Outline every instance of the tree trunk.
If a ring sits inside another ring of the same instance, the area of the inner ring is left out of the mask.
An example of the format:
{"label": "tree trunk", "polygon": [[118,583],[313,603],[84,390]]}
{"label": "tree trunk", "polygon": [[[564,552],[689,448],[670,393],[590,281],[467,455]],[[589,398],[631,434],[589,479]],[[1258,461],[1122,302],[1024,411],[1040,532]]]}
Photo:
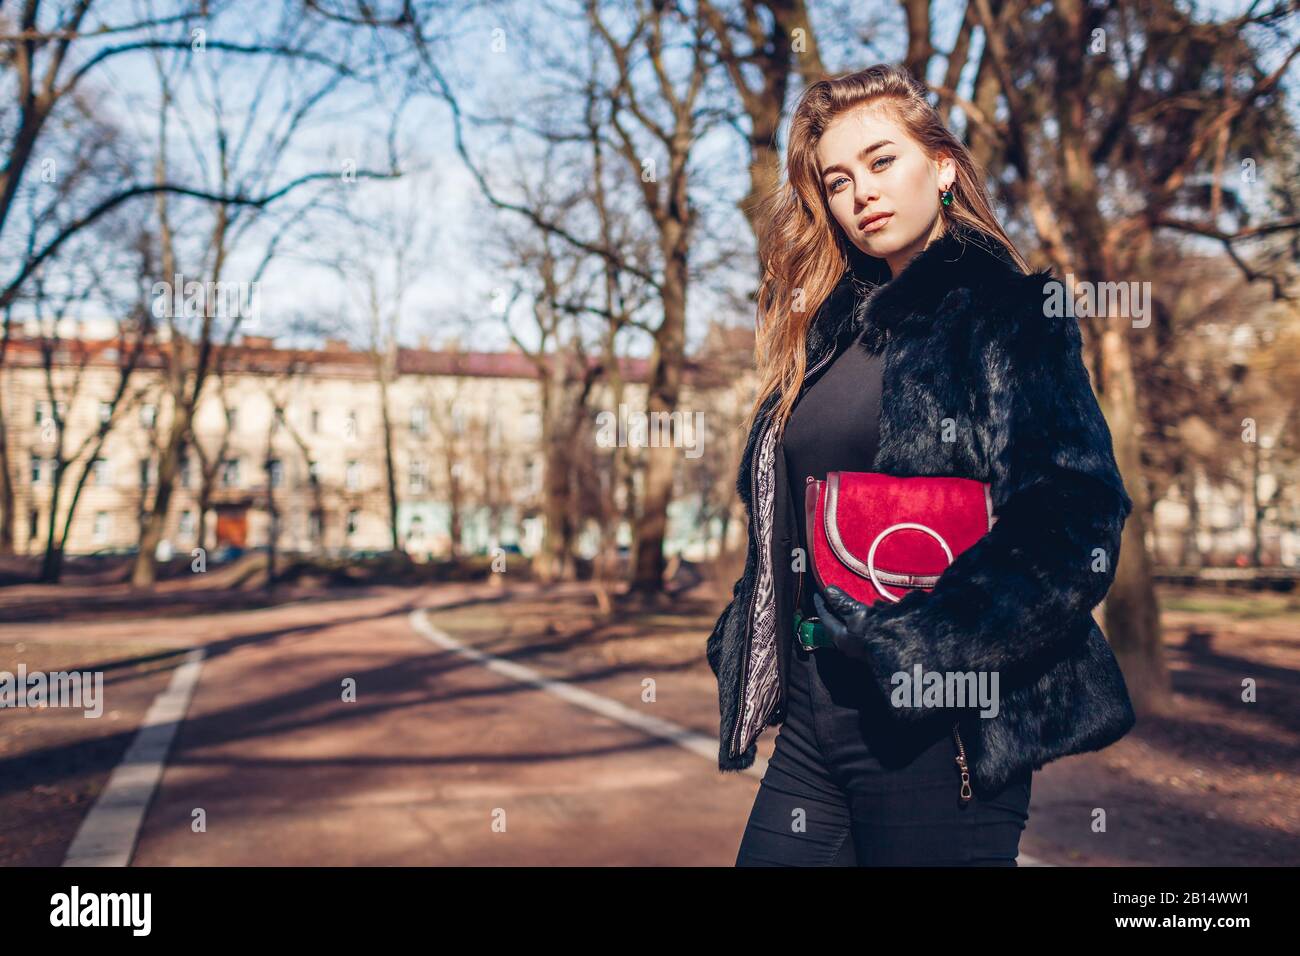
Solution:
{"label": "tree trunk", "polygon": [[184,444],[184,438],[190,427],[190,408],[188,403],[174,403],[174,411],[166,444],[160,457],[156,490],[153,506],[146,516],[141,532],[139,550],[132,569],[131,584],[136,587],[148,587],[156,582],[156,564],[155,553],[166,523],[180,457]]}
{"label": "tree trunk", "polygon": [[1179,562],[1181,567],[1203,566],[1199,551],[1200,508],[1197,493],[1196,471],[1190,469],[1183,474],[1181,483],[1188,510],[1187,524],[1184,531]]}
{"label": "tree trunk", "polygon": [[1134,507],[1124,527],[1116,576],[1105,600],[1105,625],[1107,636],[1122,669],[1134,707],[1138,713],[1165,713],[1170,703],[1170,685],[1161,632],[1158,606],[1146,542],[1148,508],[1146,483],[1142,477],[1136,393],[1126,333],[1129,318],[1121,316],[1108,318],[1102,334],[1101,349],[1104,367],[1104,393],[1098,397],[1111,429],[1117,462]]}
{"label": "tree trunk", "polygon": [[399,531],[399,507],[393,445],[393,429],[390,415],[388,383],[389,379],[388,356],[382,356],[378,364],[379,378],[380,406],[384,447],[386,484],[388,503],[391,547],[394,552],[403,549]]}
{"label": "tree trunk", "polygon": [[11,556],[14,552],[14,526],[16,521],[15,500],[5,417],[6,411],[0,394],[0,554]]}
{"label": "tree trunk", "polygon": [[[655,336],[648,391],[648,407],[651,435],[655,430],[656,418],[678,411],[684,353],[687,271],[684,243],[679,241],[685,227],[674,221],[663,231],[666,265],[663,286],[664,319]],[[635,534],[635,560],[630,591],[645,596],[663,593],[665,562],[663,544],[667,529],[668,507],[672,498],[674,469],[678,448],[661,446],[647,448],[643,505]]]}
{"label": "tree trunk", "polygon": [[1267,504],[1262,500],[1260,493],[1260,483],[1262,472],[1262,456],[1258,433],[1251,444],[1250,463],[1250,476],[1251,480],[1250,495],[1252,506],[1252,546],[1251,567],[1258,568],[1263,566],[1262,542],[1264,518]]}

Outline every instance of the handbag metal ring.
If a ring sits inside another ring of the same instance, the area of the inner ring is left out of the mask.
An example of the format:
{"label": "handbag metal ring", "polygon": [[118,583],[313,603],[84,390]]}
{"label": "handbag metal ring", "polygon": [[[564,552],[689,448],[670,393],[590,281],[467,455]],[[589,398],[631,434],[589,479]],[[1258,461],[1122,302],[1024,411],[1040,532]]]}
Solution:
{"label": "handbag metal ring", "polygon": [[885,537],[897,530],[908,529],[918,530],[928,534],[937,540],[947,556],[949,564],[954,560],[953,553],[941,535],[929,527],[915,522],[902,522],[889,526],[878,534],[870,547],[866,561],[868,571],[872,582],[880,593],[891,601],[898,602],[903,599],[887,591],[878,579],[873,559],[878,546]]}

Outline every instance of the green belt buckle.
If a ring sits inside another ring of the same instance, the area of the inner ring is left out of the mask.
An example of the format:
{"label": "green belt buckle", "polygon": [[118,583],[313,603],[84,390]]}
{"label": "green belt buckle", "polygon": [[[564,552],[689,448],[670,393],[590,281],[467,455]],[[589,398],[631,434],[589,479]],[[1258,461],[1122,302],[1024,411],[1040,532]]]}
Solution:
{"label": "green belt buckle", "polygon": [[796,611],[794,617],[796,635],[801,645],[807,650],[813,650],[819,647],[833,647],[834,643],[822,622],[815,617],[806,619],[803,618],[801,611]]}

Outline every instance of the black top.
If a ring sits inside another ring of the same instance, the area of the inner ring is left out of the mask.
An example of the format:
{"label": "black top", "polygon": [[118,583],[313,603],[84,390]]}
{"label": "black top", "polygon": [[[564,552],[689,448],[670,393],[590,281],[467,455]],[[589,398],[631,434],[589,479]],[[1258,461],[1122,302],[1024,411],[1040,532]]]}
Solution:
{"label": "black top", "polygon": [[851,322],[836,344],[836,357],[820,370],[793,408],[782,439],[793,509],[798,527],[798,546],[804,548],[805,570],[800,602],[806,617],[817,613],[811,600],[815,586],[807,543],[804,501],[807,478],[823,480],[829,471],[871,471],[878,445],[881,390],[882,354],[872,354],[855,341],[857,331]]}

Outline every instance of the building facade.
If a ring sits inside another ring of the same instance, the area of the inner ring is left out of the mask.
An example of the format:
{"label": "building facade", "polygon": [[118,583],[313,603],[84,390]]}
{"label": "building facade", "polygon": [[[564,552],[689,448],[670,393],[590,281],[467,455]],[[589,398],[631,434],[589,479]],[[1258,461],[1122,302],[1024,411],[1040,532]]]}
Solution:
{"label": "building facade", "polygon": [[[264,548],[274,539],[277,552],[349,554],[392,549],[395,522],[399,547],[421,559],[450,556],[454,532],[461,554],[485,554],[498,547],[534,555],[545,533],[542,504],[544,472],[542,380],[534,361],[523,353],[398,348],[381,375],[378,356],[333,339],[314,350],[277,348],[270,338],[249,336],[222,353],[220,367],[206,382],[191,425],[194,442],[181,459],[159,550],[160,558],[195,549]],[[142,512],[155,501],[162,450],[174,415],[164,353],[149,350],[141,356],[122,398],[115,400],[123,359],[113,341],[17,339],[11,340],[0,376],[14,504],[13,542],[18,554],[40,554],[46,547],[52,507],[60,530],[81,471],[88,469],[68,535],[67,555],[126,552],[139,546]],[[666,548],[698,558],[721,547],[700,524],[706,493],[693,494],[692,464],[684,460],[683,498],[675,503]],[[683,403],[730,422],[743,414],[743,387],[709,380],[691,367]],[[644,405],[646,360],[627,359],[623,402],[634,408]],[[733,472],[740,448],[711,449],[703,467],[722,476]],[[728,522],[730,547],[743,545],[743,517]],[[98,454],[91,455],[102,422],[112,422]],[[613,408],[598,384],[591,407]],[[587,527],[579,540],[588,552],[599,537]],[[397,502],[394,515],[388,485],[390,455]],[[631,528],[623,521],[616,537],[630,544]],[[55,471],[64,462],[56,503]],[[707,399],[695,399],[696,385],[707,388]]]}

